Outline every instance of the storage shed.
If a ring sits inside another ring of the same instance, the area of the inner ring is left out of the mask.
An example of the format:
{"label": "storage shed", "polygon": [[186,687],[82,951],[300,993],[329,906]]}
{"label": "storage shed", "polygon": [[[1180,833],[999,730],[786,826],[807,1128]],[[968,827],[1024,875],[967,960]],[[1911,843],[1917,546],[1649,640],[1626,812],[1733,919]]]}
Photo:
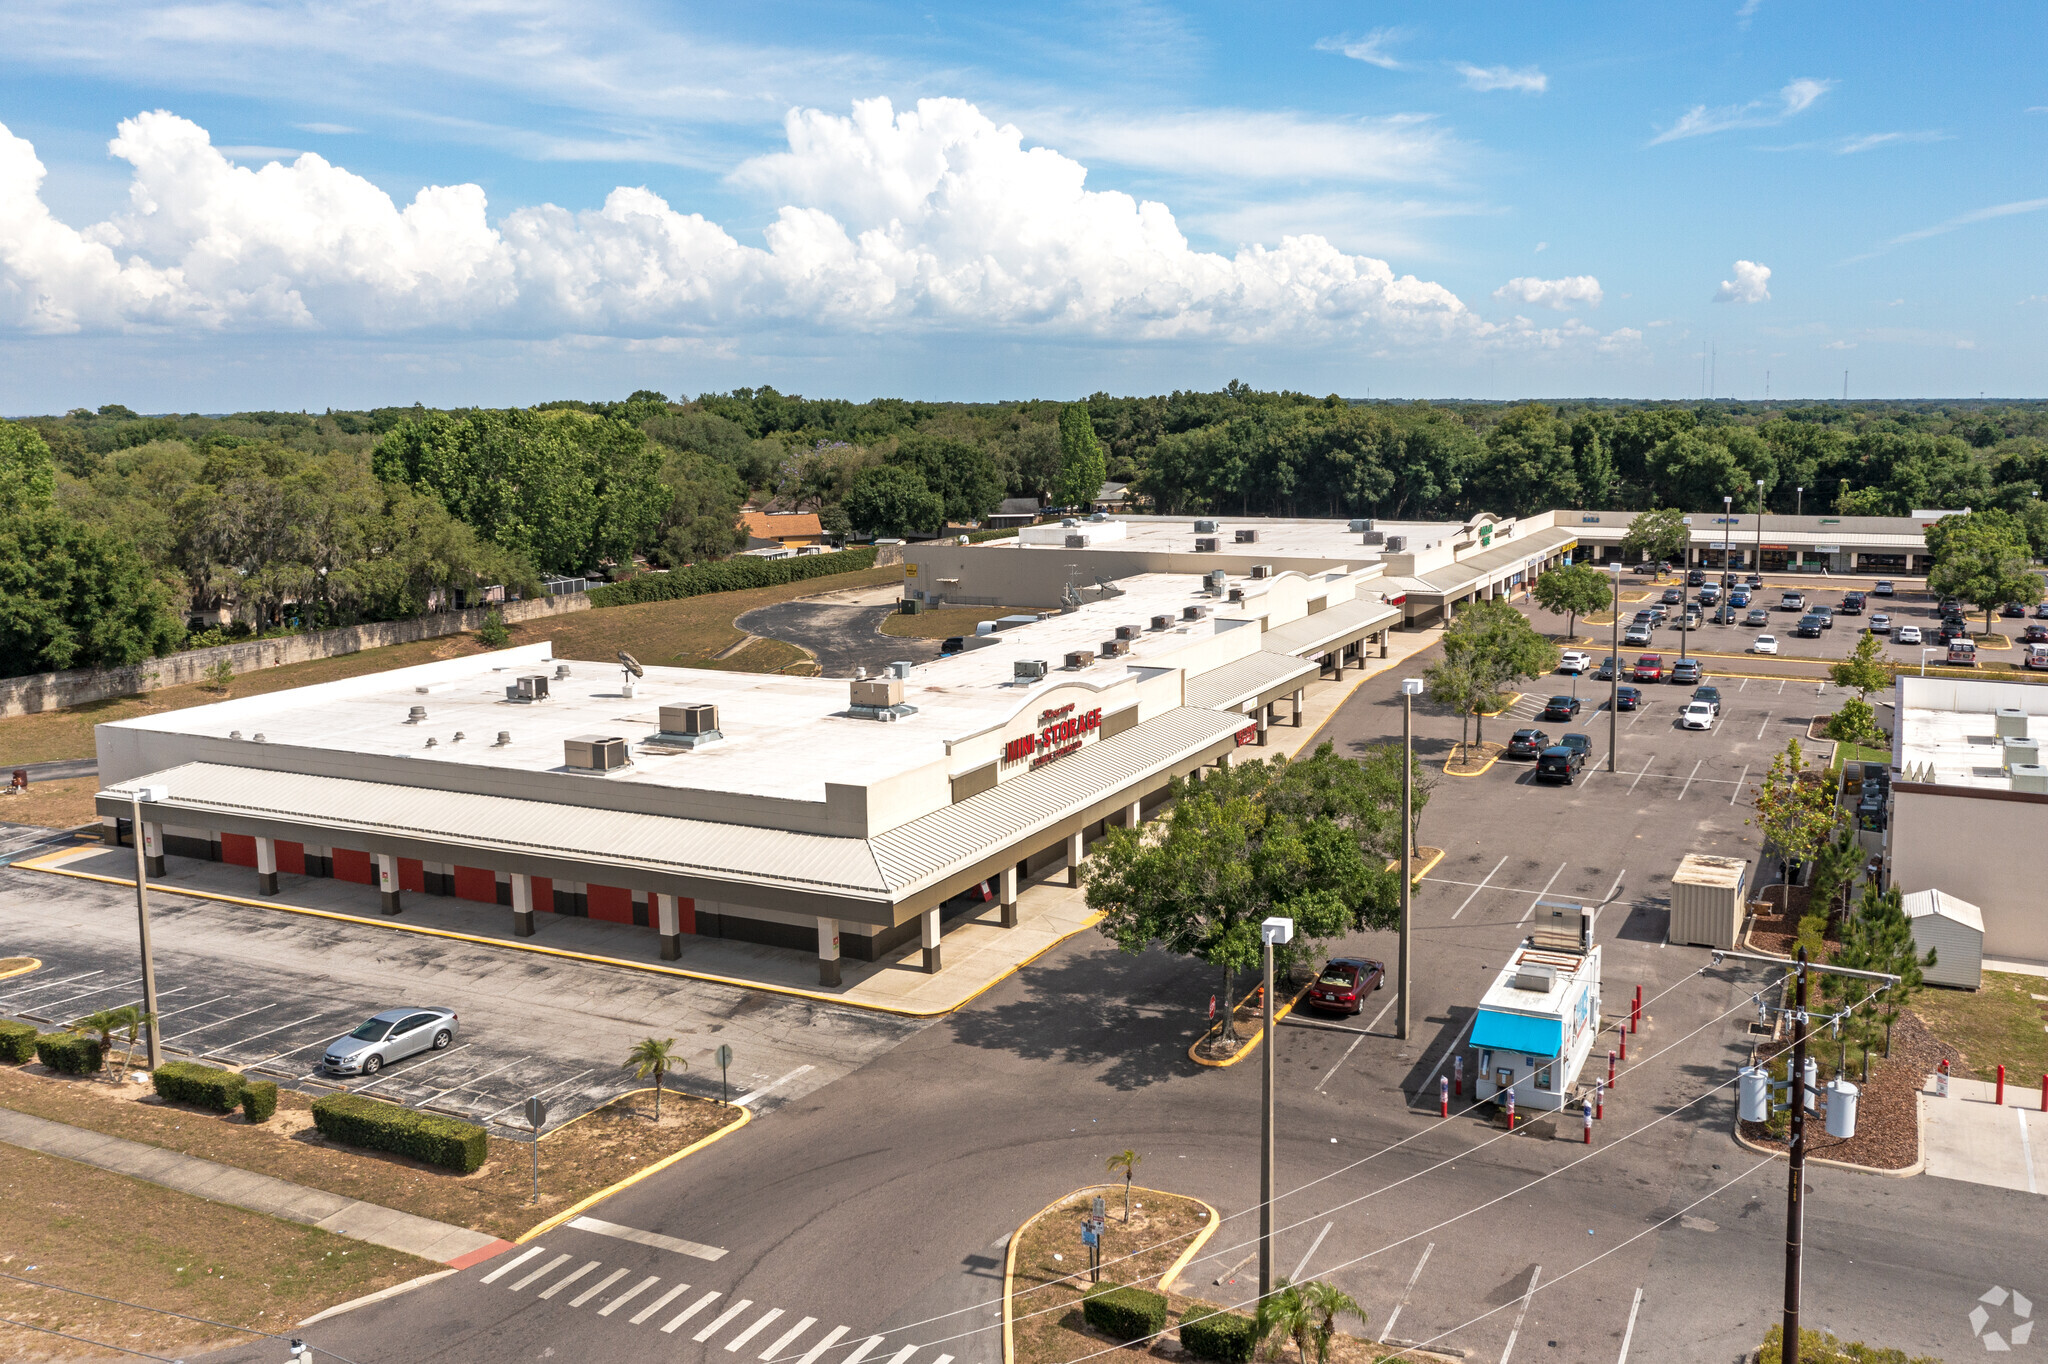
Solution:
{"label": "storage shed", "polygon": [[1669,939],[1673,943],[1728,949],[1736,948],[1743,923],[1748,863],[1742,859],[1692,854],[1682,860],[1672,879]]}
{"label": "storage shed", "polygon": [[1909,920],[1916,950],[1923,955],[1931,948],[1936,953],[1935,965],[1923,969],[1925,983],[1974,990],[1980,988],[1984,930],[1981,912],[1976,905],[1934,888],[1903,895],[1902,907]]}

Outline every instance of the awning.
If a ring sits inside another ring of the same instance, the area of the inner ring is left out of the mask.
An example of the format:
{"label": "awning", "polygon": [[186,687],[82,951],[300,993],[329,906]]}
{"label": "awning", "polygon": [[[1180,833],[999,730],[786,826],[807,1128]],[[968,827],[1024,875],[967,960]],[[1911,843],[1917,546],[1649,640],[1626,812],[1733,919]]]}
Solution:
{"label": "awning", "polygon": [[1474,1047],[1511,1051],[1542,1057],[1555,1057],[1562,1051],[1562,1019],[1479,1010],[1471,1041]]}
{"label": "awning", "polygon": [[1215,710],[1237,710],[1254,701],[1263,704],[1296,690],[1320,671],[1319,664],[1263,650],[1187,680],[1184,689],[1185,705]]}
{"label": "awning", "polygon": [[1265,652],[1299,657],[1322,652],[1351,643],[1376,630],[1399,622],[1402,611],[1377,600],[1356,599],[1271,629],[1263,635],[1260,646]]}

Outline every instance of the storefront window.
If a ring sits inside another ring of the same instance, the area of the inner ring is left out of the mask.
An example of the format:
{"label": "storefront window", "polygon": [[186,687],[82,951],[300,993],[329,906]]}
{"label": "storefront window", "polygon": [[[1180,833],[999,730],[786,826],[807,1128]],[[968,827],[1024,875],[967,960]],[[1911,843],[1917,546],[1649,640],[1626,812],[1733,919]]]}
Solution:
{"label": "storefront window", "polygon": [[1548,1063],[1537,1069],[1535,1079],[1535,1085],[1538,1090],[1551,1091],[1552,1068]]}

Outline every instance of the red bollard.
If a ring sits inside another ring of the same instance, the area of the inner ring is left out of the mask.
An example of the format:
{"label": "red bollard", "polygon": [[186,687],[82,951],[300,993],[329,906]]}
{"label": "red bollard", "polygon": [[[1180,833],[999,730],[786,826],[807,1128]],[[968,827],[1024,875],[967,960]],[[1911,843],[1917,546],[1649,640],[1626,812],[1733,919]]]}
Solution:
{"label": "red bollard", "polygon": [[1584,1144],[1590,1144],[1592,1135],[1593,1115],[1592,1108],[1589,1103],[1584,1109],[1583,1131],[1584,1135]]}
{"label": "red bollard", "polygon": [[1449,1102],[1449,1083],[1447,1079],[1440,1078],[1440,1116],[1448,1118]]}
{"label": "red bollard", "polygon": [[1639,1031],[1641,1008],[1641,988],[1639,984],[1635,989],[1631,1010],[1631,1017],[1629,1031],[1633,1033]]}
{"label": "red bollard", "polygon": [[[1594,1101],[1596,1119],[1604,1120],[1604,1099],[1605,1085],[1596,1079],[1596,1087]],[[2044,1094],[2048,1094],[2048,1083],[2044,1083]],[[2048,1076],[2044,1076],[2044,1082],[2048,1082]]]}
{"label": "red bollard", "polygon": [[1619,1043],[1619,1059],[1625,1062],[1627,1054],[1627,1049],[1628,1031],[1625,1029],[1620,1032]]}
{"label": "red bollard", "polygon": [[1511,1133],[1515,1127],[1515,1109],[1513,1092],[1510,1088],[1507,1097],[1507,1109],[1508,1129]]}
{"label": "red bollard", "polygon": [[2005,1066],[2001,1063],[1997,1068],[1997,1075],[1995,1103],[2002,1107],[2005,1087]]}
{"label": "red bollard", "polygon": [[1616,1064],[1616,1053],[1610,1048],[1609,1055],[1609,1069],[1606,1086],[1610,1089],[1615,1088],[1616,1080],[1615,1068]]}
{"label": "red bollard", "polygon": [[[1453,1057],[1453,1083],[1454,1093],[1462,1097],[1464,1066],[1463,1053],[1461,1052]],[[2048,1076],[2043,1078],[2048,1081]]]}

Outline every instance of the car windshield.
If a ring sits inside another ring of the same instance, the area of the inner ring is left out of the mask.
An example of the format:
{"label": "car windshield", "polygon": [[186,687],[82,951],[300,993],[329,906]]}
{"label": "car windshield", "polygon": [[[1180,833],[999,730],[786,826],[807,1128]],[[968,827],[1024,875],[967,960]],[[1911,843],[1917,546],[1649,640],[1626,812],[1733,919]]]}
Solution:
{"label": "car windshield", "polygon": [[385,1040],[394,1023],[373,1018],[365,1022],[349,1035],[352,1039],[370,1042]]}

